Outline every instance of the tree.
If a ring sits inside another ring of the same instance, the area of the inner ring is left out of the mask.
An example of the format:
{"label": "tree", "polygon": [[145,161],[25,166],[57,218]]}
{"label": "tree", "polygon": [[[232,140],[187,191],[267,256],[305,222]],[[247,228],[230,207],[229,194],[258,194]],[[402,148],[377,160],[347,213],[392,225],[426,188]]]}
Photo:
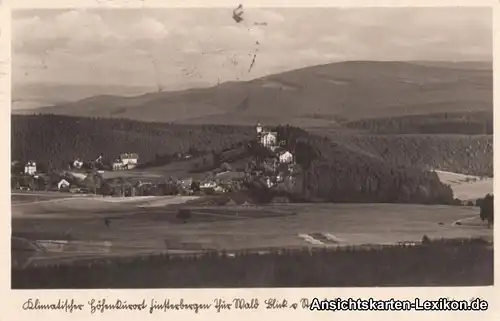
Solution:
{"label": "tree", "polygon": [[309,144],[303,141],[298,141],[295,147],[295,155],[296,161],[301,167],[303,171],[303,191],[304,195],[307,195],[308,173],[313,161],[317,158],[317,154],[315,149]]}
{"label": "tree", "polygon": [[112,193],[112,189],[110,185],[107,181],[103,181],[100,186],[99,189],[99,193],[102,195],[111,195]]}
{"label": "tree", "polygon": [[24,172],[24,166],[23,164],[19,162],[15,162],[12,166],[11,169],[11,173],[14,174],[19,174]]}
{"label": "tree", "polygon": [[38,162],[37,165],[37,172],[40,173],[47,173],[48,168],[46,164],[41,162]]}
{"label": "tree", "polygon": [[226,171],[231,171],[231,169],[232,169],[230,164],[226,162],[225,162],[223,163],[222,163],[221,167],[221,171],[225,172]]}
{"label": "tree", "polygon": [[46,190],[48,186],[48,180],[46,180],[43,176],[39,176],[36,180],[35,183],[38,190]]}
{"label": "tree", "polygon": [[193,192],[199,192],[200,190],[200,183],[197,181],[192,181],[190,188]]}
{"label": "tree", "polygon": [[480,208],[480,217],[482,221],[486,221],[488,222],[488,226],[490,229],[493,224],[494,218],[494,203],[493,201],[494,199],[492,194],[487,194],[481,203]]}
{"label": "tree", "polygon": [[179,209],[178,213],[176,217],[180,220],[181,220],[185,223],[188,222],[186,221],[192,217],[192,215],[191,211],[192,210],[183,208],[184,209]]}

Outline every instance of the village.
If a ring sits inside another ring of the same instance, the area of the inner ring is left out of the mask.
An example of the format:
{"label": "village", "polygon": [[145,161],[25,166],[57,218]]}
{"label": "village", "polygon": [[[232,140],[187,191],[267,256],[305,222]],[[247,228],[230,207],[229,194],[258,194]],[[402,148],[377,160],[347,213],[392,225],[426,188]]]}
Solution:
{"label": "village", "polygon": [[[266,189],[292,188],[295,183],[295,178],[301,168],[296,165],[293,153],[285,148],[286,142],[279,139],[277,132],[264,129],[258,121],[256,128],[256,138],[242,150],[237,148],[222,152],[236,154],[236,158],[240,157],[238,166],[232,166],[229,161],[223,161],[219,164],[206,168],[196,175],[185,174],[184,177],[173,177],[167,174],[152,178],[140,175],[148,171],[148,167],[139,167],[139,154],[132,152],[121,153],[113,162],[104,162],[107,155],[101,154],[93,160],[85,160],[78,158],[68,162],[67,167],[50,171],[37,164],[36,160],[30,160],[24,164],[18,161],[13,161],[11,169],[11,186],[13,190],[26,191],[47,191],[122,197],[173,195],[211,195],[235,191],[251,185]],[[194,155],[186,154],[178,154],[176,162],[185,162],[192,159]]]}

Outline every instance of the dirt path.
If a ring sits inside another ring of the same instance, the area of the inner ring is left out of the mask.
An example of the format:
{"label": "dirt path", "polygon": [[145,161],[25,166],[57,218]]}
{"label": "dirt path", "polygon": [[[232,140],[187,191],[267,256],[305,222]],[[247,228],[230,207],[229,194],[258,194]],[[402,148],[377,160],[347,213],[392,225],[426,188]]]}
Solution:
{"label": "dirt path", "polygon": [[461,223],[465,221],[472,220],[478,218],[478,215],[474,215],[476,216],[473,216],[465,218],[460,219],[455,221],[450,224],[453,226],[455,226],[459,224],[457,223]]}

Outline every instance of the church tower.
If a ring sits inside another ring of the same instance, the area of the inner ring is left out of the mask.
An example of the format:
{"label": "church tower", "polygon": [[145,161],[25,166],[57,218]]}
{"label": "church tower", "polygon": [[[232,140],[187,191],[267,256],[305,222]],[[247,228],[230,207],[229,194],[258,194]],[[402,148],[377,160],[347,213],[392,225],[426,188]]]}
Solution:
{"label": "church tower", "polygon": [[256,131],[259,136],[262,132],[262,127],[259,121],[258,120],[256,127]]}

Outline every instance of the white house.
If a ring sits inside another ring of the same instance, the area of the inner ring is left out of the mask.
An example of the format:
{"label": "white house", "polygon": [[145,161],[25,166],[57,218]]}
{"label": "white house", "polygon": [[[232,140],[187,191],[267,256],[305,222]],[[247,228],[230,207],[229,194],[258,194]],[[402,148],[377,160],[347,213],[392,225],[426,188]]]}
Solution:
{"label": "white house", "polygon": [[118,159],[119,160],[115,160],[112,165],[114,171],[115,170],[121,170],[125,169],[125,165],[123,164],[122,160]]}
{"label": "white house", "polygon": [[275,183],[270,177],[266,177],[266,178],[265,182],[268,188],[270,188],[274,186],[275,184]]}
{"label": "white house", "polygon": [[265,147],[271,147],[276,145],[277,141],[277,132],[266,132],[261,134],[260,140],[261,144]]}
{"label": "white house", "polygon": [[217,187],[217,185],[215,181],[209,181],[207,182],[202,182],[204,183],[200,184],[200,188],[213,188]]}
{"label": "white house", "polygon": [[279,159],[280,163],[292,163],[293,161],[293,154],[288,151],[284,151],[279,154]]}
{"label": "white house", "polygon": [[113,170],[118,170],[131,169],[137,166],[138,160],[138,154],[134,153],[122,153],[119,158],[114,161],[112,167],[113,165]]}
{"label": "white house", "polygon": [[79,159],[77,159],[79,158],[75,159],[73,163],[73,167],[79,169],[83,166],[83,162]]}
{"label": "white house", "polygon": [[57,184],[59,190],[61,189],[68,188],[70,185],[70,183],[64,179],[60,179],[62,180]]}
{"label": "white house", "polygon": [[221,185],[216,185],[214,188],[215,191],[218,192],[225,192],[225,191],[224,187],[220,186]]}
{"label": "white house", "polygon": [[130,169],[135,167],[136,165],[137,167],[138,159],[138,154],[136,153],[123,153],[120,155],[120,159],[122,163],[126,168]]}
{"label": "white house", "polygon": [[37,170],[36,163],[33,161],[28,161],[25,166],[24,171],[25,174],[29,175],[33,175],[35,174]]}

